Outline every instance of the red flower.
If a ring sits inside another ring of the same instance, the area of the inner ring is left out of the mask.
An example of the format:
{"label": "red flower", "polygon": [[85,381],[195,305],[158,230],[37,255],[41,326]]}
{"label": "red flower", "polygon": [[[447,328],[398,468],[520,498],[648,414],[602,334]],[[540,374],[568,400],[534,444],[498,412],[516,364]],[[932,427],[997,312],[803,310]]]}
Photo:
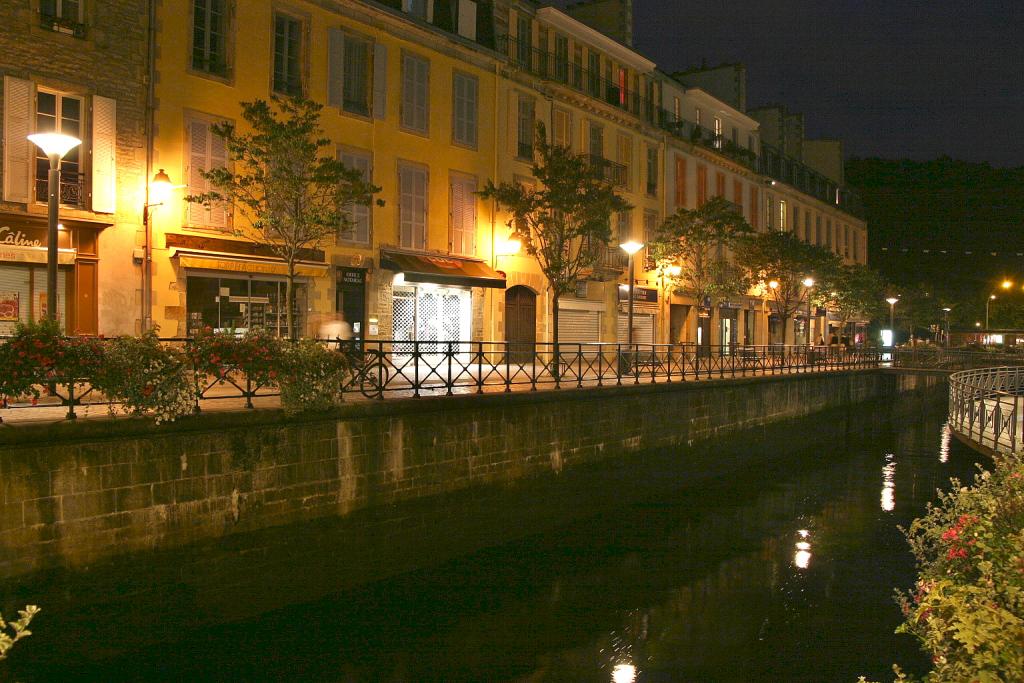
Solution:
{"label": "red flower", "polygon": [[959,528],[955,527],[944,532],[940,538],[944,541],[954,541],[958,538],[959,532]]}

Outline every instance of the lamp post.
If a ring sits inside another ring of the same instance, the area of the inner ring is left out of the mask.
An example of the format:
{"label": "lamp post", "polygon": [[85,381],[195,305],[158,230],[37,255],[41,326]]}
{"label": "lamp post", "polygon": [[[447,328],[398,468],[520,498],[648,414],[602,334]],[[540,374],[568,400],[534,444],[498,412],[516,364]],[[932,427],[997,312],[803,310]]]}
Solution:
{"label": "lamp post", "polygon": [[952,308],[948,307],[943,307],[942,310],[944,311],[945,333],[945,346],[948,348],[950,344],[950,337],[949,314]]}
{"label": "lamp post", "polygon": [[[775,293],[779,286],[779,282],[777,280],[773,279],[768,282],[768,286],[774,299]],[[767,338],[769,345],[772,343],[771,337],[770,320],[770,313],[766,320]],[[785,329],[783,329],[783,335],[782,344],[785,345]]]}
{"label": "lamp post", "polygon": [[673,279],[677,278],[681,273],[682,269],[681,265],[672,264],[670,265],[661,263],[658,268],[662,301],[660,303],[660,312],[666,331],[666,338],[671,345],[674,341],[669,338],[670,332],[670,321],[665,314],[665,299],[669,299],[665,282],[666,278],[666,274]]}
{"label": "lamp post", "polygon": [[77,138],[59,133],[39,133],[27,136],[49,159],[48,182],[48,232],[47,255],[47,318],[54,321],[58,320],[57,313],[58,220],[60,185],[60,162],[65,155],[82,142]]}
{"label": "lamp post", "polygon": [[164,169],[160,168],[151,181],[146,202],[143,207],[144,246],[142,267],[143,275],[143,289],[141,319],[142,331],[150,330],[152,315],[152,229],[151,220],[152,214],[151,209],[165,204],[170,197],[171,191],[180,186],[174,185]]}
{"label": "lamp post", "polygon": [[991,301],[996,299],[996,295],[992,294],[991,293],[986,301],[985,310],[985,327],[986,333],[989,329],[989,306]]}
{"label": "lamp post", "polygon": [[894,305],[900,300],[896,297],[890,297],[885,300],[890,304],[890,329],[893,333],[893,339],[895,342],[894,325]]}
{"label": "lamp post", "polygon": [[633,296],[634,292],[634,256],[644,245],[635,241],[631,240],[619,245],[628,254],[628,275],[629,279],[628,288],[628,297],[627,344],[631,346],[633,342],[633,328],[634,306]]}
{"label": "lamp post", "polygon": [[807,344],[812,345],[811,324],[811,290],[815,283],[814,278],[808,277],[803,280],[802,284],[806,288],[807,306],[808,313],[807,320]]}

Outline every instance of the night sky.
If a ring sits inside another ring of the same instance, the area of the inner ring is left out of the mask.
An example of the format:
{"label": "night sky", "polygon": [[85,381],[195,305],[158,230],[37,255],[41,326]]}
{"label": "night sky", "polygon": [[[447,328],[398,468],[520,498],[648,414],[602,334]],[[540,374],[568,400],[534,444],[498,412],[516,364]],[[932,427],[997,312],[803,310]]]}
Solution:
{"label": "night sky", "polygon": [[634,46],[668,71],[697,66],[706,58],[708,65],[740,61],[748,67],[748,106],[777,102],[805,115],[807,137],[837,137],[843,139],[847,156],[876,156],[922,160],[945,156],[1003,166],[1024,166],[1024,92],[1021,71],[1024,66],[1024,3],[1019,0],[934,1],[872,0],[741,0],[737,1],[635,0]]}

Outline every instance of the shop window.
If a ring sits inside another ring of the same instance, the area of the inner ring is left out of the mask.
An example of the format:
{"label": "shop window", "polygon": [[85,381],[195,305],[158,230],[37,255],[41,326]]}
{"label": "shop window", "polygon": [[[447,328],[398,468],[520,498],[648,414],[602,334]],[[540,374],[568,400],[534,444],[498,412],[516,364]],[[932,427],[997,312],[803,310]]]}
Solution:
{"label": "shop window", "polygon": [[[250,329],[264,329],[277,336],[287,336],[286,281],[255,279],[244,276],[226,277],[209,277],[188,275],[186,286],[187,331],[191,337],[206,327],[216,330],[242,333]],[[305,315],[307,292],[305,283],[296,283],[295,302],[292,310],[295,328],[300,335],[306,331]]]}
{"label": "shop window", "polygon": [[[45,266],[4,264],[0,266],[0,335],[9,335],[14,333],[16,324],[42,320],[47,314],[47,271]],[[66,325],[68,268],[58,268],[57,300],[58,304],[58,319],[61,329],[67,329]]]}
{"label": "shop window", "polygon": [[[39,90],[36,99],[36,110],[35,133],[55,132],[65,134],[81,139],[83,135],[83,99],[80,97]],[[59,194],[61,204],[70,207],[82,207],[84,199],[84,174],[81,162],[81,146],[76,146],[63,157],[60,166],[61,174]],[[35,153],[35,196],[37,201],[46,202],[48,198],[48,179],[49,161],[39,148],[34,145]]]}
{"label": "shop window", "polygon": [[469,352],[468,344],[456,344],[452,342],[467,342],[471,340],[472,298],[470,290],[426,285],[415,287],[395,287],[393,294],[393,337],[395,341],[393,348],[395,354],[407,354],[416,351],[423,354],[448,353],[464,354]]}

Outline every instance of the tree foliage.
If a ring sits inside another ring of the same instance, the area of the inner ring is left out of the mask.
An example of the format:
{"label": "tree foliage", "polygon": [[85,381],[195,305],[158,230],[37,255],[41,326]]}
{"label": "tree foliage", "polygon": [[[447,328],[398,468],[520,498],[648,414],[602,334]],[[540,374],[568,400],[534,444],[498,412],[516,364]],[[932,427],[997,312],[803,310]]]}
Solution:
{"label": "tree foliage", "polygon": [[271,103],[261,100],[241,103],[242,117],[248,127],[242,132],[231,122],[214,124],[211,131],[225,140],[230,166],[210,169],[201,173],[213,189],[206,193],[186,197],[187,201],[205,204],[226,203],[246,217],[247,226],[235,228],[238,234],[266,246],[286,263],[288,270],[286,294],[287,325],[290,337],[295,335],[293,315],[296,266],[306,251],[320,246],[323,242],[352,227],[348,211],[354,205],[368,205],[379,188],[369,183],[360,170],[347,168],[336,156],[333,143],[323,135],[319,121],[322,105],[303,98],[287,98],[274,96]]}
{"label": "tree foliage", "polygon": [[[839,269],[840,263],[838,257],[821,247],[804,242],[790,232],[771,230],[766,232],[745,236],[737,241],[734,249],[737,264],[744,268],[752,283],[757,283],[767,298],[773,313],[782,320],[788,336],[789,329],[788,321],[807,304],[812,291],[821,291],[828,287],[828,278]],[[816,289],[809,289],[802,284],[807,277],[814,278]],[[774,288],[770,286],[771,282],[778,283]]]}
{"label": "tree foliage", "polygon": [[512,214],[508,225],[517,229],[526,252],[536,260],[548,283],[553,299],[554,341],[558,342],[558,299],[574,290],[576,283],[595,266],[611,239],[610,219],[613,213],[627,210],[631,207],[605,176],[602,168],[575,154],[568,148],[547,142],[544,125],[539,123],[536,131],[532,172],[537,186],[528,186],[517,181],[495,184],[491,179],[479,194],[486,199],[491,199]]}
{"label": "tree foliage", "polygon": [[877,272],[862,264],[839,265],[835,271],[824,276],[820,290],[822,303],[845,328],[846,324],[858,317],[871,318],[885,314],[885,283]]}
{"label": "tree foliage", "polygon": [[746,292],[750,284],[745,270],[730,261],[728,251],[738,239],[751,233],[752,229],[731,203],[720,197],[715,197],[699,208],[692,210],[681,208],[662,223],[656,236],[648,245],[648,254],[662,272],[667,272],[667,266],[678,265],[682,268],[678,276],[668,276],[673,289],[696,300],[699,304],[713,307],[716,301]]}

